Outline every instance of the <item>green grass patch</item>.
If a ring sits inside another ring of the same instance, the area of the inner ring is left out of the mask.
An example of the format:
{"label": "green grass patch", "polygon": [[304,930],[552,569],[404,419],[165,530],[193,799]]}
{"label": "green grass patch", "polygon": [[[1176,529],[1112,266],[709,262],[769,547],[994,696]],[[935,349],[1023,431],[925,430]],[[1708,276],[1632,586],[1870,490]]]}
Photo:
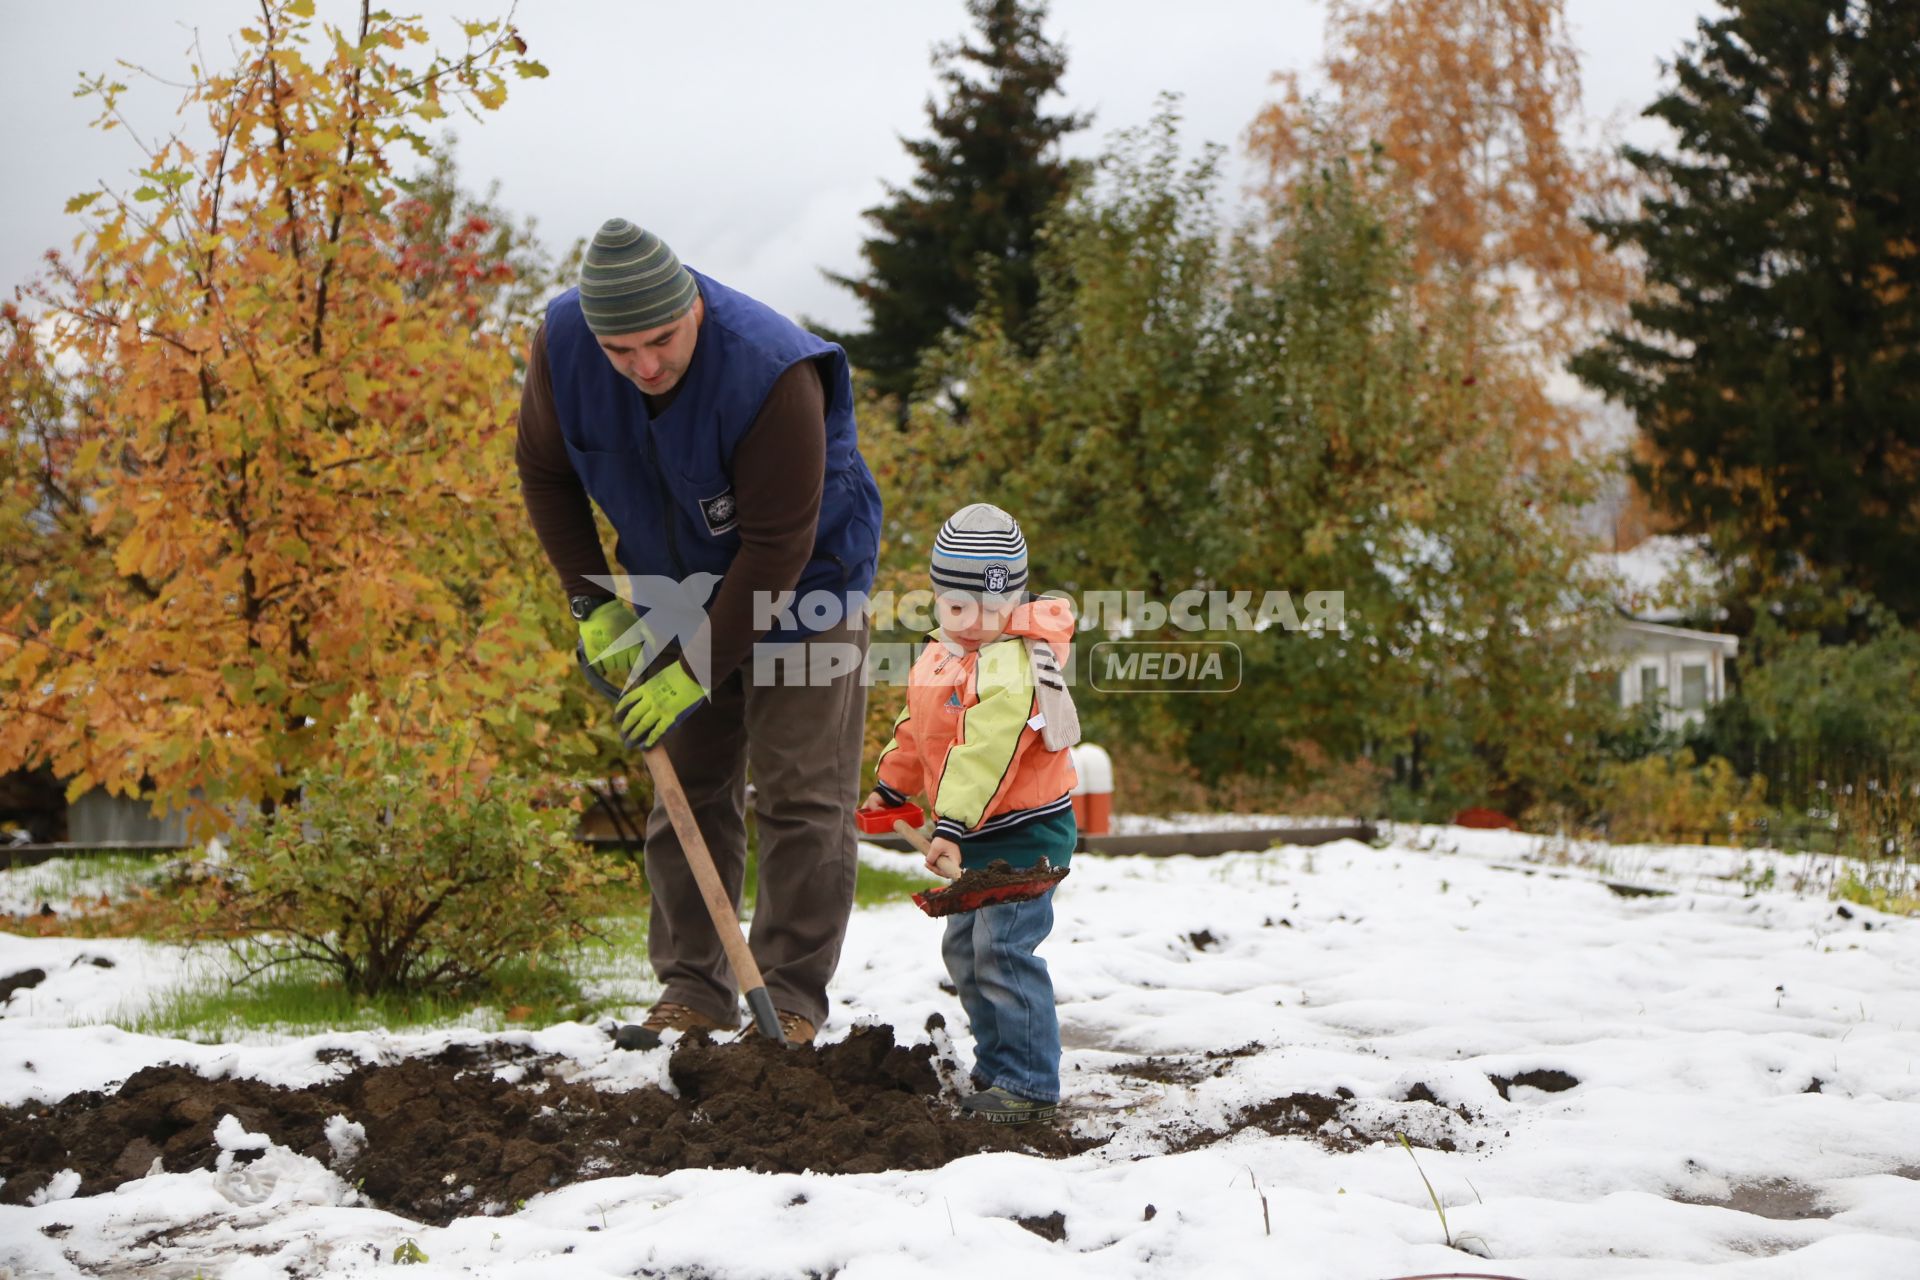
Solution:
{"label": "green grass patch", "polygon": [[543,1026],[571,1020],[590,1020],[597,1011],[574,975],[561,965],[550,962],[534,968],[522,962],[504,967],[485,990],[390,993],[375,997],[356,996],[316,967],[285,965],[235,985],[227,973],[215,973],[168,991],[143,1010],[111,1021],[131,1032],[217,1044],[255,1034],[309,1034],[318,1032],[465,1027],[496,1031],[518,1026]]}
{"label": "green grass patch", "polygon": [[[858,865],[855,895],[855,907],[870,907],[910,899],[913,894],[935,886],[938,882],[920,867],[918,855],[904,853],[899,855],[899,870],[875,867],[862,862]],[[758,821],[749,821],[748,826],[747,854],[742,897],[742,910],[751,913],[756,901],[759,876],[758,849]]]}
{"label": "green grass patch", "polygon": [[[646,959],[649,899],[642,877],[612,882],[592,890],[588,900],[593,936],[531,967],[523,962],[507,966],[484,989],[393,994],[370,998],[352,994],[317,966],[285,964],[236,983],[234,977],[266,956],[242,941],[231,954],[209,945],[200,972],[140,1007],[123,1010],[107,1021],[134,1032],[217,1044],[257,1036],[314,1034],[332,1031],[421,1030],[461,1027],[492,1031],[599,1017],[643,1003],[658,993]],[[133,892],[153,883],[169,856],[107,852],[79,859],[52,883],[97,895],[111,879]],[[936,883],[911,856],[902,854],[899,870],[859,864],[854,905],[868,908],[905,900]],[[750,839],[744,908],[751,913],[758,879],[757,839]]]}
{"label": "green grass patch", "polygon": [[909,900],[913,894],[935,886],[938,882],[923,870],[917,869],[917,865],[910,857],[903,855],[902,866],[916,868],[912,870],[895,870],[879,868],[863,863],[859,866],[854,903],[859,907],[871,907],[893,902]]}

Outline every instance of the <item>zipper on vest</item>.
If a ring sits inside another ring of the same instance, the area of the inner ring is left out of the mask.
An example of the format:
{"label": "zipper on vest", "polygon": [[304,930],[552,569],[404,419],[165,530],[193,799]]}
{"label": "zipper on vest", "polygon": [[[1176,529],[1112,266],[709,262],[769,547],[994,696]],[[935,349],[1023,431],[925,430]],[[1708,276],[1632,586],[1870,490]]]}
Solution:
{"label": "zipper on vest", "polygon": [[679,546],[674,519],[674,502],[659,462],[650,422],[642,428],[645,442],[647,461],[654,478],[663,516],[669,555],[680,578],[683,582],[689,575]]}

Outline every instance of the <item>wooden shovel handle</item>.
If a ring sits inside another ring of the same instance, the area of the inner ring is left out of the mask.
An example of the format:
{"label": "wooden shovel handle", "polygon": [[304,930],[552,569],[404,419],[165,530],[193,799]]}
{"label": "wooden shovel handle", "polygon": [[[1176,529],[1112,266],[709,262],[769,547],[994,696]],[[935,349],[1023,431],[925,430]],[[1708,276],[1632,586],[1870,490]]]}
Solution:
{"label": "wooden shovel handle", "polygon": [[[931,843],[921,831],[902,820],[895,820],[894,830],[903,837],[924,856],[931,851]],[[957,860],[949,853],[934,865],[935,872],[950,880],[955,879],[961,874],[961,868]]]}
{"label": "wooden shovel handle", "polygon": [[656,746],[641,752],[688,864],[693,873],[737,983],[762,1033],[779,1042],[785,1042],[760,972],[745,940],[736,910],[724,888],[672,764],[664,747]]}

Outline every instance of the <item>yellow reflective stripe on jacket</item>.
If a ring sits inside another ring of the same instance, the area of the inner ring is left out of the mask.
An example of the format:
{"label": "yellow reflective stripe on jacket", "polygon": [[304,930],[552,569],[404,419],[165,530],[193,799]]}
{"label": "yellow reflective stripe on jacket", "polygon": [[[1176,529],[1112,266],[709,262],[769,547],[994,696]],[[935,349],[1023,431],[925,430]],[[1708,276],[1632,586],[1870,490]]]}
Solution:
{"label": "yellow reflective stripe on jacket", "polygon": [[975,700],[961,714],[959,733],[947,754],[933,801],[935,814],[970,829],[980,824],[1011,777],[1023,733],[1033,712],[1034,681],[1024,645],[1017,637],[994,642],[980,650],[974,677]]}

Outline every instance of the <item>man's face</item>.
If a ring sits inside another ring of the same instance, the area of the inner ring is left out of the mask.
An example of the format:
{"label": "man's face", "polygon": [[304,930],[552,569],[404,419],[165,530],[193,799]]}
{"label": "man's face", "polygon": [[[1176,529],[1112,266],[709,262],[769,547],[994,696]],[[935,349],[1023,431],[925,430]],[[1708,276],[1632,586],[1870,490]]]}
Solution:
{"label": "man's face", "polygon": [[693,309],[670,324],[629,334],[597,337],[599,345],[617,371],[633,383],[646,395],[657,396],[671,391],[683,377],[691,361],[704,311],[704,300],[696,298]]}

